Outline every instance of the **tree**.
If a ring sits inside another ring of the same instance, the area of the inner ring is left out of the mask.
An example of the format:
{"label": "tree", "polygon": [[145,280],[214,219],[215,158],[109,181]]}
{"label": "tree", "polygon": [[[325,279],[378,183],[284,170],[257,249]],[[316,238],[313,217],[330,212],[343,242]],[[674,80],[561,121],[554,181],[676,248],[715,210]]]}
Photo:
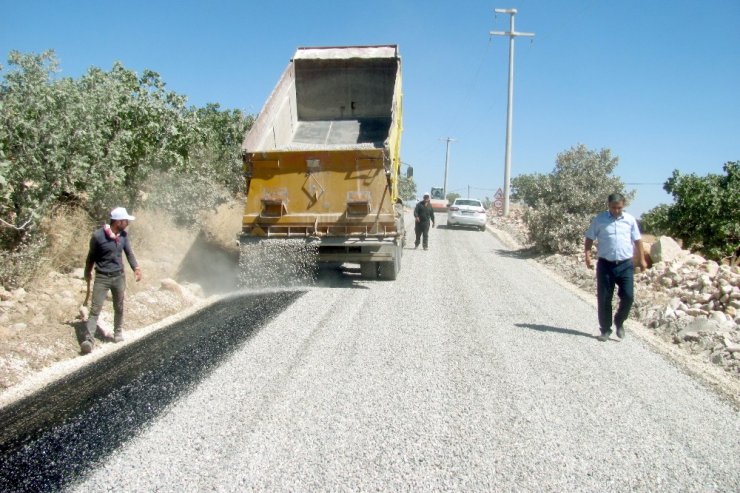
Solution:
{"label": "tree", "polygon": [[[78,79],[58,77],[58,63],[53,51],[36,54],[24,54],[14,51],[9,54],[7,70],[0,65],[0,251],[0,284],[18,284],[20,266],[39,258],[45,244],[39,221],[60,204],[74,204],[97,220],[105,218],[107,210],[122,204],[133,210],[148,196],[158,195],[185,220],[192,222],[198,212],[244,190],[240,152],[241,139],[254,119],[237,110],[221,110],[216,104],[200,109],[186,107],[186,97],[167,90],[157,72],[146,70],[140,75],[115,62],[110,72],[92,67]],[[188,201],[169,200],[185,197]]]}
{"label": "tree", "polygon": [[197,227],[200,220],[200,212],[213,209],[230,198],[244,194],[246,186],[241,155],[241,142],[255,119],[250,115],[245,115],[239,110],[222,110],[218,104],[210,103],[204,108],[196,108],[192,110],[197,120],[198,134],[188,154],[188,165],[173,172],[158,172],[147,182],[148,206],[162,209],[170,213],[180,225],[187,227]]}
{"label": "tree", "polygon": [[450,204],[454,203],[455,200],[461,196],[459,193],[453,192],[449,192],[446,197],[448,204]]}
{"label": "tree", "polygon": [[684,245],[693,250],[700,250],[706,257],[718,260],[728,259],[732,265],[737,265],[740,249],[740,161],[726,162],[723,168],[725,175],[711,174],[701,177],[695,174],[683,175],[677,170],[673,171],[672,175],[666,182],[663,188],[674,197],[674,203],[670,205],[660,205],[644,215],[643,223],[647,222],[647,227],[664,232],[682,240]]}
{"label": "tree", "polygon": [[412,200],[416,199],[417,190],[417,186],[412,176],[400,176],[398,186],[398,192],[401,199],[405,201]]}
{"label": "tree", "polygon": [[5,229],[3,245],[12,247],[37,228],[39,219],[60,201],[82,202],[95,216],[121,202],[134,209],[139,198],[140,189],[153,170],[167,171],[188,166],[188,155],[197,134],[196,117],[185,106],[185,97],[165,90],[165,85],[156,73],[148,70],[140,77],[117,62],[109,73],[93,67],[78,80],[56,77],[58,64],[53,51],[25,55],[14,51],[9,54],[9,69],[0,84],[0,148],[4,156],[1,166],[3,190],[0,200],[0,220]]}
{"label": "tree", "polygon": [[529,237],[537,249],[547,252],[558,252],[569,253],[577,251],[581,247],[584,235],[594,214],[605,210],[607,197],[612,193],[622,193],[629,202],[635,193],[626,193],[623,182],[612,174],[618,163],[618,157],[613,157],[609,149],[591,150],[580,144],[557,155],[555,169],[549,174],[538,174],[520,175],[512,180],[512,198],[522,201],[528,207],[523,218],[528,228]]}

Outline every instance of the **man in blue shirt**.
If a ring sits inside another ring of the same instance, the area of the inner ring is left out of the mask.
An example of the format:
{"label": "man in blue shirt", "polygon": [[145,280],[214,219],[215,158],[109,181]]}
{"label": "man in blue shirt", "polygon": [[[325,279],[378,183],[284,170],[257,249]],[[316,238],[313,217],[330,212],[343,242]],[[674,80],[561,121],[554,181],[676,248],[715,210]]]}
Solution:
{"label": "man in blue shirt", "polygon": [[625,199],[623,195],[615,193],[608,196],[608,210],[595,216],[585,235],[585,260],[587,268],[592,269],[591,249],[596,240],[598,260],[596,266],[598,314],[601,334],[596,338],[602,342],[608,340],[612,332],[612,301],[615,286],[618,287],[619,306],[613,320],[616,327],[617,337],[621,340],[625,338],[624,323],[628,317],[634,298],[634,267],[633,262],[635,246],[637,248],[639,265],[643,271],[647,268],[640,232],[635,217],[623,211]]}

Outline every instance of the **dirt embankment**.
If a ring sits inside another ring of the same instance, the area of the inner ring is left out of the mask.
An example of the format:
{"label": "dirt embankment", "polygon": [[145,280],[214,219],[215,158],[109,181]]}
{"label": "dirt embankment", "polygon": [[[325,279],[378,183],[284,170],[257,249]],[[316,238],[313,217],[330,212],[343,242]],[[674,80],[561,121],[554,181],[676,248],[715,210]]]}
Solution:
{"label": "dirt embankment", "polygon": [[[148,211],[136,211],[136,219],[129,227],[133,248],[143,272],[143,280],[137,283],[127,266],[125,314],[125,336],[202,302],[206,297],[235,289],[238,258],[236,238],[241,226],[242,204],[236,201],[203,216],[203,228],[191,231],[179,227],[165,214]],[[28,286],[10,291],[0,288],[0,395],[8,389],[53,363],[80,357],[78,335],[83,325],[80,312],[86,289],[82,274],[90,235],[95,226],[86,222],[79,216],[56,217],[55,232],[46,268]],[[112,326],[112,306],[109,298],[101,313],[100,324],[103,328]],[[96,342],[96,350],[113,343],[102,337]]]}

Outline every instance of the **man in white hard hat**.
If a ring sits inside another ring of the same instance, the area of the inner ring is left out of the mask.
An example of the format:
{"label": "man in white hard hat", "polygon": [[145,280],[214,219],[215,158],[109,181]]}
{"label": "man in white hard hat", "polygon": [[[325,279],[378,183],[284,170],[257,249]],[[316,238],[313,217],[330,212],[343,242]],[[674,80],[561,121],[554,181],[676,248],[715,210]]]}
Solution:
{"label": "man in white hard hat", "polygon": [[125,270],[123,262],[123,253],[125,253],[129,264],[134,271],[136,282],[140,281],[142,276],[141,271],[133,252],[128,235],[125,230],[129,223],[136,218],[129,215],[126,209],[122,207],[117,207],[111,211],[109,223],[98,229],[92,235],[84,272],[85,280],[90,285],[93,267],[95,268],[95,279],[92,291],[91,307],[82,341],[80,342],[81,352],[86,355],[92,351],[94,344],[94,335],[97,328],[97,321],[109,289],[111,291],[114,311],[114,342],[123,342],[123,325],[125,282]]}

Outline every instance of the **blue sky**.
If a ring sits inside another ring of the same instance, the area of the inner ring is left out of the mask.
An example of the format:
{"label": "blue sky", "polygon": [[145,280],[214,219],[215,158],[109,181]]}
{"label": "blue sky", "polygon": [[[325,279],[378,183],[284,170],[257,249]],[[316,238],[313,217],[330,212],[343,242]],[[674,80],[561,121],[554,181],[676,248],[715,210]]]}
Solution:
{"label": "blue sky", "polygon": [[517,8],[516,30],[536,33],[535,39],[520,38],[516,41],[512,175],[552,171],[557,154],[581,143],[592,149],[609,148],[621,159],[616,172],[638,195],[628,209],[637,215],[671,199],[660,186],[676,168],[685,173],[722,173],[723,163],[740,159],[740,0],[618,0],[410,1],[406,0],[222,1],[74,1],[0,0],[0,57],[4,66],[9,50],[32,52],[55,49],[65,76],[77,77],[93,66],[110,69],[115,60],[140,73],[145,67],[159,72],[169,89],[188,96],[190,104],[201,106],[211,102],[257,114],[297,46],[399,44],[403,67],[404,99],[403,161],[413,164],[419,193],[444,182],[445,137],[452,137],[447,190],[483,197],[503,186],[508,60],[508,39],[488,36],[490,31],[508,30],[508,15],[494,16],[493,8]]}

